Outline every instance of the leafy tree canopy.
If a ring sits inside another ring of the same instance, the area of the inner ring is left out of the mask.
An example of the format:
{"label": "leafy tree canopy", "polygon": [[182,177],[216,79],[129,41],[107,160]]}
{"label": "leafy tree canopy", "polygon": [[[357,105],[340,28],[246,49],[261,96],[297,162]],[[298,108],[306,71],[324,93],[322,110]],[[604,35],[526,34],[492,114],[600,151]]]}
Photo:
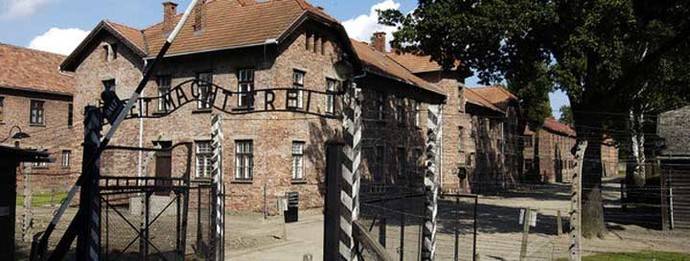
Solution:
{"label": "leafy tree canopy", "polygon": [[560,115],[559,120],[559,121],[563,123],[568,125],[573,126],[573,124],[574,124],[572,111],[569,105],[564,105],[559,108]]}

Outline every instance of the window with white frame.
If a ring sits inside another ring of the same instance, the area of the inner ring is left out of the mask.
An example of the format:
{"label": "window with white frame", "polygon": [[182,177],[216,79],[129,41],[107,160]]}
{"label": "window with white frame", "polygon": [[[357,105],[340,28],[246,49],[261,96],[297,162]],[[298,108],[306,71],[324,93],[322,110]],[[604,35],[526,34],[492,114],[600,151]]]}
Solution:
{"label": "window with white frame", "polygon": [[69,150],[63,150],[62,153],[62,164],[61,164],[63,168],[69,168],[71,163],[71,151]]}
{"label": "window with white frame", "polygon": [[253,140],[236,140],[235,143],[235,180],[251,180],[253,176]]}
{"label": "window with white frame", "polygon": [[304,147],[305,143],[301,141],[293,141],[291,149],[292,155],[292,180],[300,180],[304,179]]}
{"label": "window with white frame", "polygon": [[200,72],[202,73],[197,73],[196,78],[198,84],[197,93],[199,99],[197,103],[197,109],[210,109],[211,105],[209,102],[209,95],[212,87],[213,79],[213,74],[210,72]]}
{"label": "window with white frame", "polygon": [[30,124],[35,125],[43,125],[45,124],[44,119],[44,101],[32,100],[30,102]]}
{"label": "window with white frame", "polygon": [[238,71],[237,75],[238,79],[238,107],[243,108],[252,108],[254,104],[253,100],[253,96],[252,92],[254,88],[254,69],[242,69]]}
{"label": "window with white frame", "polygon": [[376,106],[377,118],[378,120],[382,120],[385,119],[385,100],[386,98],[384,93],[379,91],[377,92],[376,93]]}
{"label": "window with white frame", "polygon": [[415,100],[414,103],[414,125],[415,127],[419,127],[420,125],[420,107],[419,102]]}
{"label": "window with white frame", "polygon": [[403,98],[396,98],[395,101],[395,110],[396,112],[395,117],[399,124],[404,124],[406,121],[405,113],[404,100]]}
{"label": "window with white frame", "polygon": [[195,150],[196,158],[196,178],[206,178],[211,177],[212,165],[212,155],[213,151],[212,146],[210,141],[197,141]]}
{"label": "window with white frame", "polygon": [[335,94],[337,90],[339,83],[339,82],[333,79],[327,79],[327,83],[326,92],[327,93],[326,100],[326,105],[325,112],[329,114],[333,114],[335,111]]}
{"label": "window with white frame", "polygon": [[169,75],[161,75],[157,77],[158,92],[158,96],[161,98],[158,101],[158,111],[161,112],[165,112],[169,110],[169,101],[166,99],[168,98],[171,87],[171,76]]}
{"label": "window with white frame", "polygon": [[288,108],[303,108],[303,93],[305,76],[305,72],[298,70],[293,70],[293,90],[288,91]]}

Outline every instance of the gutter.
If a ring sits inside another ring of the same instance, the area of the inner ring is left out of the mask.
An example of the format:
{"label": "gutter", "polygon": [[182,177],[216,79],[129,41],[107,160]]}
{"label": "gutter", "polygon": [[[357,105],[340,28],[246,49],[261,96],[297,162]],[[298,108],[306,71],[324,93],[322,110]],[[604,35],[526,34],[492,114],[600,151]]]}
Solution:
{"label": "gutter", "polygon": [[[261,43],[249,44],[245,45],[241,45],[226,47],[211,49],[200,51],[187,52],[171,54],[169,55],[165,55],[164,58],[178,57],[181,56],[197,54],[208,53],[220,51],[232,50],[237,49],[252,47],[265,46],[274,44],[278,45],[278,41],[275,39],[267,39],[265,42]],[[149,56],[142,59],[146,60],[146,61],[155,59],[155,56]]]}

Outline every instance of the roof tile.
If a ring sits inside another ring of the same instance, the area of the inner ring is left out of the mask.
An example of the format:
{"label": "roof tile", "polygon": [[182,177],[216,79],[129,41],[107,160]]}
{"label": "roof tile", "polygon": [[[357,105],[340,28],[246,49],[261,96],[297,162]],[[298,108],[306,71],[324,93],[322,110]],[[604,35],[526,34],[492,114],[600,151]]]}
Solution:
{"label": "roof tile", "polygon": [[0,77],[0,87],[12,88],[66,95],[72,95],[74,91],[73,77],[60,73],[58,69],[60,64],[65,57],[57,54],[41,51],[18,47],[0,43]]}

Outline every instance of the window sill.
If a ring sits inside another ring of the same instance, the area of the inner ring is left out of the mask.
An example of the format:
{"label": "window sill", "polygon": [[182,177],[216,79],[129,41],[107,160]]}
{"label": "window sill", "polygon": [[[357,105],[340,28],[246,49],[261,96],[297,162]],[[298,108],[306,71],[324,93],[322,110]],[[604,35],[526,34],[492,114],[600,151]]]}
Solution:
{"label": "window sill", "polygon": [[169,111],[158,110],[152,113],[154,115],[165,115],[169,113],[171,111]]}
{"label": "window sill", "polygon": [[233,180],[232,179],[231,184],[253,184],[253,180]]}
{"label": "window sill", "polygon": [[210,114],[212,111],[213,110],[209,108],[207,109],[195,109],[193,112],[192,110],[192,114]]}
{"label": "window sill", "polygon": [[33,124],[29,124],[30,127],[46,127],[46,125],[44,124],[39,124],[35,123]]}
{"label": "window sill", "polygon": [[307,184],[307,181],[304,179],[293,179],[291,182],[291,184],[296,185],[300,185]]}

